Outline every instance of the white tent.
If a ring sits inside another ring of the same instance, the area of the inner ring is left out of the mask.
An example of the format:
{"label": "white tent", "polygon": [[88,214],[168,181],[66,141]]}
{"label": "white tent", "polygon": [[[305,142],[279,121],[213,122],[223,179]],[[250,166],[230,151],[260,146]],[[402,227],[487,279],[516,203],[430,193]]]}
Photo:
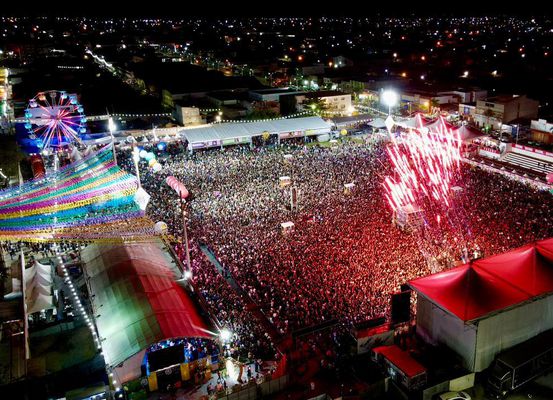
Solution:
{"label": "white tent", "polygon": [[456,129],[456,127],[448,122],[442,117],[441,116],[437,118],[437,119],[430,123],[424,126],[430,131],[435,132],[442,132],[447,129],[447,130],[452,129]]}
{"label": "white tent", "polygon": [[428,122],[423,119],[422,114],[417,114],[412,117],[404,119],[398,119],[394,120],[395,124],[403,128],[412,129],[414,128],[427,127],[431,126],[435,121],[432,123],[428,124],[426,123]]}
{"label": "white tent", "polygon": [[50,293],[51,285],[52,282],[48,278],[43,275],[39,273],[37,273],[34,278],[28,281],[26,281],[26,291],[30,291],[34,288],[40,288],[45,290],[45,293]]}
{"label": "white tent", "polygon": [[411,118],[401,120],[397,119],[393,122],[397,125],[403,128],[417,128],[419,127],[419,123],[417,122],[417,118],[416,116]]}
{"label": "white tent", "polygon": [[47,296],[42,294],[38,294],[34,299],[32,303],[27,302],[27,313],[32,314],[46,309],[50,309],[54,308],[53,305],[52,296]]}
{"label": "white tent", "polygon": [[368,123],[368,125],[374,128],[381,129],[385,128],[386,126],[385,120],[381,118],[375,118],[375,119]]}
{"label": "white tent", "polygon": [[48,288],[41,286],[36,285],[28,289],[26,289],[26,300],[28,305],[33,303],[39,295],[50,296],[51,292]]}
{"label": "white tent", "polygon": [[278,134],[281,139],[292,137],[312,136],[316,136],[330,133],[332,124],[319,117],[313,116],[311,117],[295,118],[271,120],[252,122],[245,122],[223,123],[195,128],[181,130],[180,134],[193,148],[210,147],[215,147],[226,144],[249,143],[252,138],[256,136],[260,136],[265,132],[272,134]]}
{"label": "white tent", "polygon": [[27,314],[31,314],[42,310],[54,308],[51,293],[52,281],[51,266],[42,264],[37,261],[36,260],[32,267],[25,269],[23,273],[23,279],[25,286],[25,301],[27,308]]}
{"label": "white tent", "polygon": [[439,118],[425,126],[429,131],[434,132],[440,132],[447,127],[443,121]]}
{"label": "white tent", "polygon": [[470,142],[475,139],[484,136],[484,134],[478,130],[474,128],[469,127],[465,125],[463,125],[453,131],[453,133],[457,135],[458,134],[462,142]]}
{"label": "white tent", "polygon": [[24,270],[23,277],[25,282],[26,282],[33,279],[36,273],[36,267],[34,264],[33,266]]}

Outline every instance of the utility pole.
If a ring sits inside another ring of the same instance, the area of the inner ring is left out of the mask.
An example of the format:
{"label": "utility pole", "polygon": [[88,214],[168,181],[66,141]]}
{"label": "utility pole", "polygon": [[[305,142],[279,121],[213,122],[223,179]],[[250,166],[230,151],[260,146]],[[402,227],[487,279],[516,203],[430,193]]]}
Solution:
{"label": "utility pole", "polygon": [[115,146],[115,141],[113,133],[115,131],[116,127],[112,117],[110,116],[109,112],[106,107],[106,111],[108,116],[108,127],[110,134],[112,143],[112,147],[115,164],[117,164],[117,158]]}
{"label": "utility pole", "polygon": [[187,269],[190,273],[191,271],[191,265],[189,247],[187,233],[186,216],[185,201],[182,197],[181,192],[179,192],[180,201],[181,205],[182,218],[183,228],[183,240],[185,245],[186,259],[186,263]]}

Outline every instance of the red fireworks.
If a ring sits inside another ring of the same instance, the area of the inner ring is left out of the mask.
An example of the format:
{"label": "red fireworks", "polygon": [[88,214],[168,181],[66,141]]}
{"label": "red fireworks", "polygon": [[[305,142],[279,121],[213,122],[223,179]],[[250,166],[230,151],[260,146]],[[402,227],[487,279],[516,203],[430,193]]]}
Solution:
{"label": "red fireworks", "polygon": [[422,122],[418,116],[418,123],[419,127],[408,132],[399,139],[392,139],[392,143],[387,150],[393,167],[394,175],[386,177],[384,184],[387,200],[393,210],[397,211],[408,205],[415,205],[423,209],[436,211],[440,209],[449,208],[451,204],[450,199],[451,188],[455,173],[459,169],[461,140],[459,136],[446,127],[444,121],[440,120],[440,127],[434,131],[430,131],[422,126]]}

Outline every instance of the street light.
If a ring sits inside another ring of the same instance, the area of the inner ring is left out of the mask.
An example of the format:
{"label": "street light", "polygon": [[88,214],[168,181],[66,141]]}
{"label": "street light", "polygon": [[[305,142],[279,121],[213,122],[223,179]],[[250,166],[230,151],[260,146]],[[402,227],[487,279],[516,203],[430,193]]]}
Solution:
{"label": "street light", "polygon": [[395,91],[391,90],[386,90],[382,92],[381,101],[387,106],[388,106],[389,115],[391,115],[391,108],[395,106],[398,102],[399,98],[397,93]]}
{"label": "street light", "polygon": [[109,116],[108,121],[108,127],[112,141],[113,150],[114,158],[115,163],[117,164],[117,160],[115,146],[115,141],[114,136],[113,134],[116,129],[116,126],[111,116]]}
{"label": "street light", "polygon": [[139,171],[139,167],[138,163],[140,158],[139,152],[140,153],[139,149],[136,147],[134,147],[132,152],[132,156],[134,163],[135,169],[139,187],[141,187],[140,175]]}
{"label": "street light", "polygon": [[232,334],[228,329],[224,328],[220,331],[220,338],[223,343],[225,343],[229,341],[231,339],[232,335]]}

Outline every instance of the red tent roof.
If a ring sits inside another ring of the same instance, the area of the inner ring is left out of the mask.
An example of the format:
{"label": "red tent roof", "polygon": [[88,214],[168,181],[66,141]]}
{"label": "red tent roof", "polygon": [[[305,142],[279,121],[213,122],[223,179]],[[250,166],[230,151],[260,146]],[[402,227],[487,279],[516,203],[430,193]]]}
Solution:
{"label": "red tent roof", "polygon": [[394,344],[390,346],[382,346],[374,348],[373,351],[378,354],[382,354],[386,358],[399,369],[402,371],[410,378],[414,377],[425,372],[426,372],[426,368],[417,361],[411,357],[411,356],[408,352],[404,351]]}
{"label": "red tent roof", "polygon": [[526,301],[538,296],[553,292],[553,238],[519,248],[506,253],[494,256],[457,267],[453,269],[410,281],[411,287],[420,294],[426,297],[436,304],[465,321],[476,320],[489,314]]}
{"label": "red tent roof", "polygon": [[82,251],[81,255],[90,279],[91,292],[95,294],[92,299],[95,309],[101,310],[96,318],[99,334],[104,340],[102,346],[106,363],[111,366],[118,365],[155,342],[169,338],[186,337],[212,337],[196,306],[185,290],[175,282],[175,271],[161,241],[152,239],[152,242],[130,243],[123,245],[90,245]]}

